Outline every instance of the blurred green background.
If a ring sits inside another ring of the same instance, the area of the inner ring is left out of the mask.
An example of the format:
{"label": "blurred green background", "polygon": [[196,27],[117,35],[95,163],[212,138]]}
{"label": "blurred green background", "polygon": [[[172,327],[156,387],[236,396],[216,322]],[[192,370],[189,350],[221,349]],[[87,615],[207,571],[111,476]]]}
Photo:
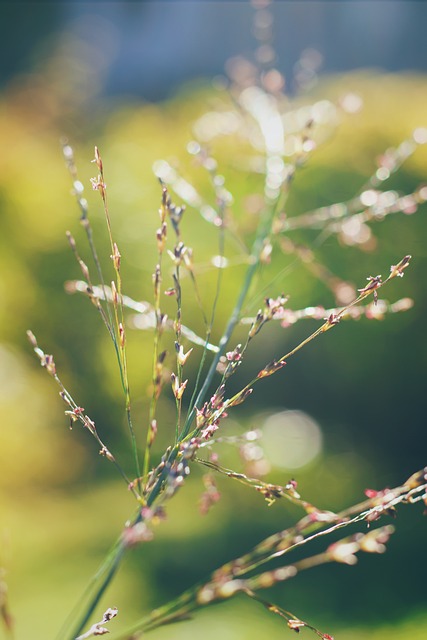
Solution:
{"label": "blurred green background", "polygon": [[[0,244],[1,338],[0,347],[0,396],[2,423],[0,434],[0,563],[5,569],[17,639],[52,639],[133,509],[133,501],[92,442],[77,426],[70,432],[56,387],[40,368],[26,340],[25,331],[31,327],[45,351],[53,354],[64,383],[97,424],[99,431],[132,472],[119,381],[112,346],[94,308],[86,299],[65,294],[64,282],[81,276],[64,234],[71,230],[85,259],[89,257],[58,140],[65,134],[72,142],[107,274],[109,250],[99,197],[89,189],[94,145],[99,145],[104,162],[114,234],[122,254],[125,292],[138,300],[152,300],[151,276],[156,259],[155,236],[160,193],[151,165],[161,157],[169,161],[215,205],[207,179],[185,151],[195,119],[228,98],[207,80],[189,80],[183,57],[173,80],[163,77],[164,101],[149,102],[150,90],[112,89],[113,46],[120,51],[106,3],[80,3],[93,17],[73,15],[72,3],[38,4],[13,3],[2,8],[10,64],[3,78],[0,99]],[[368,275],[387,274],[389,266],[409,252],[414,259],[404,278],[393,281],[383,294],[389,301],[409,296],[416,302],[412,310],[377,320],[346,321],[289,361],[284,371],[260,384],[249,401],[230,415],[229,434],[266,425],[265,451],[273,460],[267,479],[281,484],[296,476],[303,496],[321,508],[339,509],[363,498],[363,489],[397,485],[426,464],[425,406],[427,229],[425,204],[412,215],[396,214],[372,226],[377,245],[370,251],[343,244],[333,235],[314,248],[314,234],[300,232],[292,237],[313,249],[317,259],[339,277],[362,288]],[[154,541],[130,553],[100,610],[115,605],[121,611],[111,631],[125,626],[274,531],[292,523],[300,512],[278,503],[268,509],[260,496],[225,479],[217,481],[223,498],[207,517],[199,515],[202,471],[197,469],[170,505],[166,522],[156,529]],[[421,509],[403,507],[399,512],[396,533],[385,556],[363,557],[356,567],[334,566],[312,570],[268,595],[280,605],[342,640],[425,638],[427,631],[425,568],[425,525]],[[375,170],[377,156],[411,136],[414,129],[426,125],[427,79],[423,74],[352,70],[343,75],[324,75],[296,99],[301,103],[325,99],[335,102],[348,91],[362,96],[364,107],[358,114],[342,117],[338,127],[297,174],[287,209],[289,216],[351,198]],[[292,632],[256,605],[239,599],[198,613],[192,621],[153,632],[152,637],[182,639],[190,634],[225,638],[281,637]],[[299,261],[274,249],[272,266],[264,266],[243,313],[254,316],[265,295],[289,294],[292,309],[313,305],[335,306],[333,296]],[[214,154],[234,200],[233,212],[249,236],[255,226],[248,205],[259,185],[236,166],[247,150],[225,139],[214,146]],[[269,325],[256,340],[232,388],[240,387],[267,361],[288,351],[318,325],[309,319],[287,329]],[[145,437],[151,362],[151,334],[135,330],[128,333],[130,372],[136,425],[142,441]],[[186,243],[194,248],[196,271],[205,304],[209,307],[215,272],[209,261],[217,252],[216,238],[196,210],[188,208],[182,225]],[[289,439],[277,445],[273,417],[284,411],[300,411],[308,436],[296,436],[303,451],[314,451],[293,464],[286,456]],[[213,339],[219,339],[245,268],[232,244],[226,247],[232,265],[226,270]],[[422,145],[386,186],[408,194],[426,180],[426,147]],[[186,282],[183,322],[201,333],[204,325]],[[168,441],[174,407],[166,397],[161,409],[157,454]],[[237,456],[222,444],[223,464],[242,466]],[[165,21],[172,8],[175,16],[190,3],[162,3]],[[174,62],[174,39],[162,38],[165,59]],[[131,68],[149,69],[150,59],[132,60]],[[225,11],[241,3],[206,3]],[[275,37],[280,41],[282,22],[275,23]],[[168,92],[183,76],[187,84]],[[194,377],[196,357],[187,369]],[[237,330],[233,344],[246,335]]]}

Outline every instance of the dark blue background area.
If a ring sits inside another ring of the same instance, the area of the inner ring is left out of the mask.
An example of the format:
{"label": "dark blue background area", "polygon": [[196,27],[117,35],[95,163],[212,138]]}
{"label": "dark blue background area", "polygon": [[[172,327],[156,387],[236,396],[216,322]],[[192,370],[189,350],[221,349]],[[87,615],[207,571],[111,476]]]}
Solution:
{"label": "dark blue background area", "polygon": [[[210,1],[157,0],[134,2],[7,2],[0,5],[1,81],[3,85],[15,74],[29,69],[37,58],[46,54],[58,34],[79,22],[93,24],[99,18],[98,42],[91,43],[103,48],[109,46],[107,33],[103,41],[102,28],[109,24],[115,31],[115,51],[105,76],[103,90],[108,96],[131,95],[153,100],[165,98],[176,90],[182,82],[199,77],[209,77],[223,72],[225,62],[231,56],[251,53],[254,49],[254,38],[251,32],[253,9],[248,2]],[[317,49],[323,57],[322,73],[339,72],[362,68],[374,68],[389,71],[415,70],[424,72],[427,68],[427,48],[425,44],[425,30],[427,23],[427,6],[425,2],[376,0],[368,1],[282,1],[273,4],[272,11],[274,16],[273,33],[278,66],[287,78],[292,76],[294,66],[302,51],[308,47]],[[92,38],[88,27],[85,37]]]}

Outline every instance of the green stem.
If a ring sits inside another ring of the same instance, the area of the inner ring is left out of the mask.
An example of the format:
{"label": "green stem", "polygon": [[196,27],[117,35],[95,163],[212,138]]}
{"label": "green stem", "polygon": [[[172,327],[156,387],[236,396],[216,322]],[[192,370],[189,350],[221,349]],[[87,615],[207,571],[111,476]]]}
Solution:
{"label": "green stem", "polygon": [[[89,619],[115,574],[119,566],[125,550],[125,546],[121,537],[116,542],[103,563],[92,579],[82,598],[70,615],[57,635],[56,640],[74,640],[84,629]],[[89,601],[87,608],[85,608],[82,614],[76,618],[76,610],[83,608],[82,601]]]}
{"label": "green stem", "polygon": [[[215,373],[219,361],[224,352],[233,331],[240,318],[241,311],[259,264],[261,253],[265,239],[271,231],[272,222],[277,211],[282,204],[282,198],[278,198],[266,210],[260,221],[256,238],[254,242],[250,256],[250,260],[239,296],[219,344],[218,352],[214,356],[203,385],[198,394],[192,410],[189,412],[178,442],[172,449],[168,458],[168,463],[173,463],[179,452],[179,443],[188,435],[195,413],[196,407],[202,403],[205,397]],[[93,580],[93,585],[100,583],[90,601],[89,605],[76,626],[72,636],[68,635],[69,640],[79,635],[116,572],[123,556],[125,549],[123,541],[119,539],[103,565]],[[166,466],[160,474],[147,499],[147,506],[151,506],[161,491],[168,470]],[[196,589],[194,587],[179,598],[179,602],[193,597]],[[177,602],[164,606],[165,613],[173,610]],[[139,513],[132,523],[136,524],[142,517]],[[147,620],[151,625],[155,620],[150,616]],[[62,634],[57,640],[62,640],[67,637]],[[144,466],[144,472],[147,465],[147,456]],[[164,612],[163,609],[157,611],[159,616],[159,612]]]}
{"label": "green stem", "polygon": [[192,587],[183,593],[176,599],[154,610],[144,619],[138,622],[118,636],[117,640],[131,637],[136,639],[137,635],[145,631],[152,630],[168,622],[171,622],[197,608],[196,595],[198,590],[203,584],[203,582]]}
{"label": "green stem", "polygon": [[181,440],[185,439],[189,433],[191,424],[194,418],[196,408],[201,406],[207,393],[215,373],[220,359],[224,352],[234,329],[239,321],[242,308],[247,295],[258,267],[261,253],[265,239],[271,231],[271,227],[274,216],[281,203],[280,197],[265,213],[259,224],[258,231],[250,256],[249,265],[246,272],[245,277],[238,299],[230,317],[228,323],[219,343],[217,353],[215,354],[202,386],[199,392],[192,408],[188,415],[179,439]]}
{"label": "green stem", "polygon": [[[206,335],[205,342],[197,373],[194,389],[191,398],[189,407],[193,409],[196,405],[195,401],[198,393],[199,385],[206,358],[207,354],[207,348],[211,338],[211,334],[216,314],[216,311],[220,293],[223,273],[223,269],[220,265],[218,268],[215,294],[212,306],[209,323],[206,318]],[[223,260],[225,252],[225,237],[224,214],[225,209],[224,206],[219,206],[219,216],[221,220],[221,224],[219,232],[218,251],[220,256]],[[189,417],[190,409],[187,413],[186,424]],[[204,318],[206,317],[202,307],[202,311]]]}

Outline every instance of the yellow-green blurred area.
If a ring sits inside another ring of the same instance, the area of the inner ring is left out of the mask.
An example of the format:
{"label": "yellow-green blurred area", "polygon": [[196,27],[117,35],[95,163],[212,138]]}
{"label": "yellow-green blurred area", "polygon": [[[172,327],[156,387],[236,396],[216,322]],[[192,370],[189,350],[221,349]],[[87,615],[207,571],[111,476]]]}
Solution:
{"label": "yellow-green blurred area", "polygon": [[[18,640],[53,638],[135,508],[131,493],[77,422],[71,431],[54,381],[42,370],[25,337],[30,328],[46,353],[52,353],[64,385],[97,425],[98,431],[132,478],[135,474],[115,353],[98,313],[86,297],[66,294],[63,283],[82,277],[64,234],[71,231],[96,283],[97,278],[61,152],[60,139],[66,136],[72,145],[107,283],[114,277],[101,199],[89,182],[97,171],[92,161],[97,144],[103,160],[113,234],[122,255],[123,292],[137,300],[153,301],[152,274],[157,260],[156,233],[161,190],[152,165],[163,158],[196,188],[206,202],[215,208],[215,195],[206,172],[187,152],[194,121],[208,111],[233,109],[231,97],[206,83],[186,86],[166,102],[150,104],[134,99],[101,99],[96,110],[83,109],[75,84],[67,85],[54,64],[12,78],[0,97],[0,249],[1,332],[0,353],[0,437],[1,557]],[[248,402],[232,410],[222,427],[225,436],[265,427],[264,449],[271,466],[266,479],[283,485],[294,476],[303,497],[323,509],[337,510],[363,499],[363,489],[398,485],[426,463],[425,378],[427,351],[425,336],[427,239],[426,206],[422,204],[414,212],[393,214],[371,224],[374,240],[363,246],[346,244],[334,234],[300,230],[289,237],[314,252],[316,261],[356,288],[364,288],[367,276],[383,274],[407,253],[414,257],[403,279],[394,279],[380,294],[391,302],[408,297],[415,301],[412,309],[372,320],[345,321],[289,360],[284,370],[257,385]],[[111,623],[112,635],[277,530],[290,526],[303,513],[279,502],[268,508],[261,495],[226,478],[217,478],[222,498],[206,517],[199,514],[203,469],[194,466],[192,475],[167,507],[167,520],[156,527],[154,540],[130,552],[98,609],[98,619],[109,605],[119,607],[119,617]],[[269,592],[266,596],[308,622],[342,640],[421,640],[427,634],[425,523],[420,506],[401,506],[387,554],[361,557],[358,565],[318,567]],[[320,146],[297,171],[285,212],[290,217],[354,197],[376,170],[376,158],[426,126],[427,78],[421,75],[354,73],[325,79],[307,95],[296,99],[299,106],[325,100],[335,105],[346,93],[360,96],[364,108],[353,114],[342,113]],[[193,620],[154,631],[153,638],[219,637],[225,639],[292,636],[284,623],[244,597],[196,613]],[[284,253],[274,241],[271,263],[263,265],[243,309],[243,316],[254,316],[267,296],[290,295],[289,308],[336,305],[332,293],[298,255]],[[211,150],[233,200],[231,211],[238,238],[249,246],[254,237],[262,178],[244,169],[250,155],[247,144],[234,135],[213,140]],[[218,275],[215,258],[220,253],[217,229],[204,220],[197,208],[187,207],[182,224],[182,239],[194,252],[194,271],[205,312],[211,312]],[[129,322],[127,340],[134,425],[141,451],[146,437],[152,373],[152,331],[132,329]],[[232,395],[268,362],[293,348],[320,324],[306,319],[287,329],[271,322],[257,335],[228,391]],[[211,340],[218,342],[240,289],[248,256],[232,234],[226,234],[221,288]],[[427,146],[422,144],[382,188],[409,195],[426,181]],[[175,407],[167,384],[159,407],[155,462],[174,437]],[[190,278],[184,274],[182,322],[203,337],[203,319]],[[219,444],[220,462],[239,471],[244,467],[235,447]],[[193,386],[202,349],[185,342],[185,351],[194,346],[184,373]],[[166,255],[162,288],[173,287],[171,263]],[[173,370],[173,333],[165,333],[163,345],[171,353],[166,365]],[[162,308],[173,318],[175,298],[163,297]],[[248,327],[237,328],[230,347],[244,340]],[[315,542],[313,553],[327,544]]]}

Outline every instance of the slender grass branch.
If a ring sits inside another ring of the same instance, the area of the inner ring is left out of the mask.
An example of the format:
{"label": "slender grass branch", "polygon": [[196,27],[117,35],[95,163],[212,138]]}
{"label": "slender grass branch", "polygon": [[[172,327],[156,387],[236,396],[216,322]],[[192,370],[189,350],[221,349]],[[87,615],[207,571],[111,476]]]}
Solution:
{"label": "slender grass branch", "polygon": [[340,321],[352,308],[357,306],[370,295],[374,295],[374,301],[377,301],[378,290],[389,282],[392,278],[403,275],[403,270],[408,266],[411,256],[407,255],[398,264],[391,267],[389,276],[382,282],[381,276],[371,277],[368,278],[369,283],[363,289],[359,289],[359,295],[350,303],[328,317],[325,322],[295,347],[291,350],[260,371],[257,375],[238,392],[223,404],[225,405],[221,409],[222,413],[226,408],[241,402],[241,400],[259,380],[272,374],[279,370],[286,362],[291,357],[316,338],[322,334],[336,326]]}
{"label": "slender grass branch", "polygon": [[[95,157],[94,161],[98,167],[99,173],[97,177],[91,179],[93,189],[98,191],[101,196],[110,244],[112,261],[117,281],[116,292],[112,284],[113,296],[113,302],[115,322],[115,333],[118,346],[118,360],[121,378],[125,399],[125,409],[128,427],[130,435],[135,467],[136,475],[138,479],[141,477],[138,449],[135,432],[133,426],[131,412],[131,400],[130,389],[127,366],[126,345],[126,335],[124,323],[122,281],[120,269],[121,265],[121,256],[117,245],[113,238],[111,222],[108,205],[107,196],[107,188],[105,182],[103,164],[98,148],[99,147],[95,147]],[[138,480],[139,487],[141,482]]]}
{"label": "slender grass branch", "polygon": [[201,388],[198,394],[194,404],[188,415],[182,431],[180,439],[183,440],[187,437],[190,431],[191,424],[195,416],[196,408],[201,406],[208,391],[216,371],[220,359],[223,354],[230,339],[232,333],[239,321],[242,309],[253,279],[259,265],[261,253],[266,237],[270,234],[274,217],[283,205],[285,198],[285,192],[282,192],[281,197],[277,198],[266,210],[261,218],[256,238],[254,242],[250,257],[249,265],[235,306],[232,312],[224,332],[219,342],[218,351],[214,356]]}

